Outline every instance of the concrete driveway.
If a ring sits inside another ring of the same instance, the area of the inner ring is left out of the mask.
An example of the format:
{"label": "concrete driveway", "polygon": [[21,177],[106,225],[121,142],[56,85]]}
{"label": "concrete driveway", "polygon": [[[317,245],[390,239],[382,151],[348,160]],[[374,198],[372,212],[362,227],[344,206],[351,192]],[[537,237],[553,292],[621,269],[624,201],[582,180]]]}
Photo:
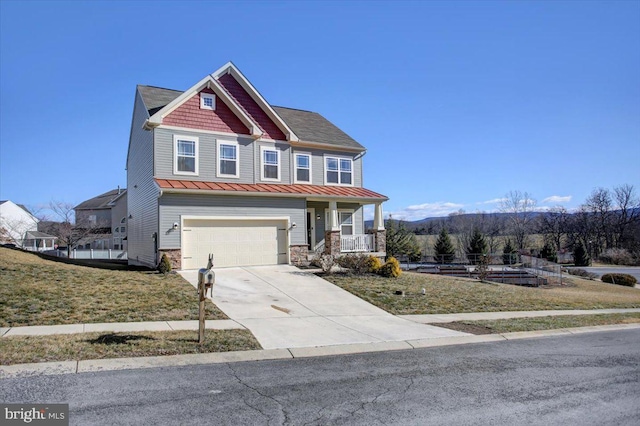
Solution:
{"label": "concrete driveway", "polygon": [[[309,272],[303,271],[291,265],[247,267],[217,269],[213,301],[227,316],[249,329],[265,349],[308,347],[363,343],[412,340],[467,335],[460,332],[413,322],[389,314]],[[197,286],[197,270],[178,272],[193,285]]]}

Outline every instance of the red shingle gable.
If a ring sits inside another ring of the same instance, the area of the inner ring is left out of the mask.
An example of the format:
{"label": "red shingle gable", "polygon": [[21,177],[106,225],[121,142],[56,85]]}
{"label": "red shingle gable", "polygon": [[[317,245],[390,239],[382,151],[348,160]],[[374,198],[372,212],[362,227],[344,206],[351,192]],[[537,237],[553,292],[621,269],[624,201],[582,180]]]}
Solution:
{"label": "red shingle gable", "polygon": [[286,140],[286,136],[238,82],[231,74],[225,74],[218,79],[218,81],[230,95],[260,127],[266,137],[276,140]]}
{"label": "red shingle gable", "polygon": [[[216,96],[216,106],[215,110],[205,109],[200,109],[200,96],[199,93],[189,99],[169,114],[163,120],[163,124],[181,127],[241,134],[250,134],[249,129],[242,122],[220,98]],[[204,89],[200,92],[215,94],[211,89]]]}

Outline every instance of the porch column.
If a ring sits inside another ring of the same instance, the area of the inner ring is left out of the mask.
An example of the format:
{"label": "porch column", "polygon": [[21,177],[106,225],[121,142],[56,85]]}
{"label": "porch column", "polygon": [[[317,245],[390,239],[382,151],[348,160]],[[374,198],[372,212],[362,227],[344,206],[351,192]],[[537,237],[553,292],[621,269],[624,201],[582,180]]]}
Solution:
{"label": "porch column", "polygon": [[375,251],[381,253],[386,253],[386,232],[384,224],[383,215],[382,203],[375,203],[374,220],[375,244]]}
{"label": "porch column", "polygon": [[376,203],[375,205],[374,216],[374,229],[377,231],[381,230],[385,230],[383,218],[383,214],[382,203]]}
{"label": "porch column", "polygon": [[338,219],[337,202],[331,201],[329,204],[329,224],[328,228],[325,232],[325,254],[336,256],[341,253],[340,228],[339,220]]}

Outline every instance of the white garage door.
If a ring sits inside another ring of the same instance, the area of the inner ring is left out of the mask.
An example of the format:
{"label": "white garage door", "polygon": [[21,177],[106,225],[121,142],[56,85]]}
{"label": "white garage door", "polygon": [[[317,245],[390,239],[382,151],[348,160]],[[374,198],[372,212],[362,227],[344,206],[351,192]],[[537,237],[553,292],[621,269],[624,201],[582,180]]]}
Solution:
{"label": "white garage door", "polygon": [[288,262],[286,221],[280,220],[213,220],[189,219],[184,221],[182,233],[182,269],[197,269],[206,267],[209,254],[213,254],[214,267],[248,266],[255,265],[268,265]]}

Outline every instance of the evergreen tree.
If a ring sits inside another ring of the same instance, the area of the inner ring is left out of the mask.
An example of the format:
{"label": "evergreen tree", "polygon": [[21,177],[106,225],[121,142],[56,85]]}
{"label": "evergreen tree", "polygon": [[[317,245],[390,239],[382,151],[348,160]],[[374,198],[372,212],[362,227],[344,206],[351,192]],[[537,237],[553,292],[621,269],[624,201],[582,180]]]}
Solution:
{"label": "evergreen tree", "polygon": [[512,244],[511,239],[507,239],[506,243],[503,249],[503,263],[506,265],[511,265],[517,262],[516,250]]}
{"label": "evergreen tree", "polygon": [[467,256],[472,264],[479,264],[481,256],[486,255],[487,248],[487,244],[484,236],[477,227],[474,227],[473,233],[469,243],[469,246],[466,248]]}
{"label": "evergreen tree", "polygon": [[386,226],[386,252],[388,257],[394,257],[407,256],[412,261],[419,260],[421,256],[421,250],[416,238],[415,234],[407,230],[403,222],[399,222],[396,227],[395,221],[389,220]]}
{"label": "evergreen tree", "polygon": [[548,242],[546,242],[542,249],[540,253],[540,257],[547,260],[551,262],[557,262],[557,252],[553,246]]}
{"label": "evergreen tree", "polygon": [[435,256],[437,262],[447,263],[451,263],[455,257],[455,250],[446,229],[444,227],[440,233],[438,238],[434,246],[434,250]]}
{"label": "evergreen tree", "polygon": [[591,260],[582,242],[580,240],[574,247],[573,255],[574,259],[574,266],[589,266]]}

